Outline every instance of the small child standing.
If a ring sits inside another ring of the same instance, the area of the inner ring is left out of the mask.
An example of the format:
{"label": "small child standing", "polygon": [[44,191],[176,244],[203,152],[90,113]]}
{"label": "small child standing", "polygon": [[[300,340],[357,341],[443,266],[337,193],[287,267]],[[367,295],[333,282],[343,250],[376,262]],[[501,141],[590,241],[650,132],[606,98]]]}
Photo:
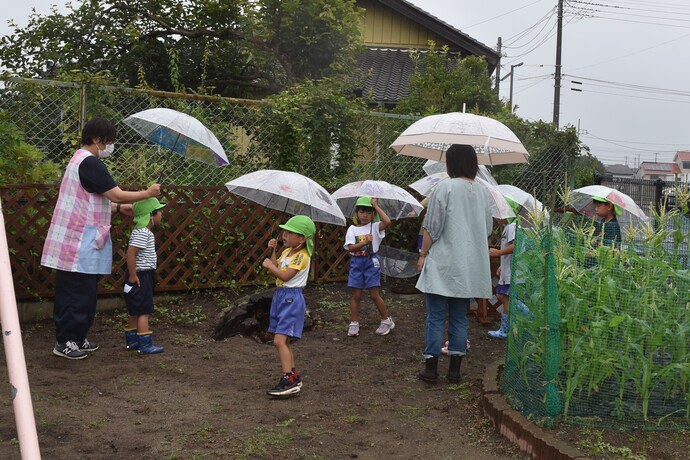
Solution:
{"label": "small child standing", "polygon": [[154,310],[153,294],[155,281],[154,277],[157,266],[157,258],[155,242],[155,236],[151,229],[155,226],[160,225],[162,218],[161,209],[166,205],[161,203],[155,198],[149,198],[134,203],[132,208],[134,216],[134,227],[131,234],[126,255],[127,267],[127,276],[124,288],[124,294],[129,316],[128,325],[125,331],[126,349],[131,350],[137,350],[142,354],[151,354],[164,352],[164,348],[152,344],[152,333],[149,329],[149,318]]}
{"label": "small child standing", "polygon": [[349,251],[351,256],[348,280],[348,287],[353,288],[353,292],[351,300],[351,321],[348,328],[348,337],[355,337],[359,335],[359,321],[360,305],[363,295],[363,289],[369,289],[371,298],[375,304],[381,317],[380,325],[376,331],[376,335],[387,335],[396,325],[388,314],[385,303],[380,295],[379,288],[381,284],[381,272],[380,259],[376,253],[382,240],[385,236],[385,229],[389,227],[392,222],[378,205],[376,198],[364,197],[359,197],[356,203],[353,220],[354,224],[348,227],[344,248]]}
{"label": "small child standing", "polygon": [[488,335],[494,338],[501,339],[506,339],[508,332],[508,322],[509,294],[511,278],[511,262],[514,246],[516,227],[514,220],[510,223],[506,220],[502,220],[505,224],[501,238],[501,249],[489,248],[489,253],[490,257],[500,257],[500,265],[497,271],[497,275],[499,279],[495,294],[498,300],[502,303],[503,309],[503,313],[501,313],[501,323],[499,329],[494,331],[488,331]]}
{"label": "small child standing", "polygon": [[313,253],[315,230],[315,224],[308,216],[292,216],[285,224],[278,226],[283,229],[282,238],[285,248],[277,260],[275,250],[278,241],[272,238],[268,243],[268,247],[273,249],[271,257],[264,260],[262,266],[276,277],[276,290],[271,302],[269,332],[274,334],[274,345],[277,350],[282,372],[281,378],[276,386],[267,391],[268,396],[285,397],[298,393],[302,386],[302,379],[296,372],[294,355],[290,341],[301,339],[303,329],[306,306],[302,291],[308,280],[311,257]]}

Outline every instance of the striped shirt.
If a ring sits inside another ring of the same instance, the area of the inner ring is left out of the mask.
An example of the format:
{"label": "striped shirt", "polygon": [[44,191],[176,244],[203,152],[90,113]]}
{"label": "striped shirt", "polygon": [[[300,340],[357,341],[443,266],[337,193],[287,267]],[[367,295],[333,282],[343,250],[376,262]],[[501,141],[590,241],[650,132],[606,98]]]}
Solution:
{"label": "striped shirt", "polygon": [[132,230],[128,245],[139,249],[136,254],[136,271],[155,270],[157,267],[157,258],[155,244],[155,237],[149,228],[141,228]]}

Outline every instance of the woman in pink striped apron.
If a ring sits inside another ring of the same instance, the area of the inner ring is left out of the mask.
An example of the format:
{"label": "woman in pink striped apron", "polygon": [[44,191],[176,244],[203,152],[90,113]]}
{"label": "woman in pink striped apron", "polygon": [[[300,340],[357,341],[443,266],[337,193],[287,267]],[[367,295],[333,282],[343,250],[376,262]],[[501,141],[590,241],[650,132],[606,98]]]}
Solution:
{"label": "woman in pink striped apron", "polygon": [[82,131],[82,146],[74,154],[66,168],[43,251],[41,265],[56,269],[56,289],[54,303],[54,320],[56,328],[56,344],[53,350],[55,355],[69,359],[83,359],[99,348],[96,344],[88,341],[86,337],[95,317],[97,298],[97,282],[103,275],[112,273],[112,245],[110,237],[111,215],[112,211],[132,214],[129,203],[160,195],[160,184],[155,184],[144,191],[131,192],[120,189],[101,160],[113,154],[116,127],[109,121],[98,117],[87,121]]}

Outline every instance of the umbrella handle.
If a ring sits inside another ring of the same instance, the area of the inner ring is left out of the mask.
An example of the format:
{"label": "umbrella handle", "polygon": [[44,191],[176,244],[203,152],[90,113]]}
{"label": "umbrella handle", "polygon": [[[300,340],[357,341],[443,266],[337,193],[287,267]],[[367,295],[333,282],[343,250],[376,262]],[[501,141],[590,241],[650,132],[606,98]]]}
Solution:
{"label": "umbrella handle", "polygon": [[[158,178],[157,183],[162,183],[162,180],[165,176],[168,168],[167,167],[170,161],[171,154],[166,160],[160,173]],[[173,145],[170,149],[171,153],[174,153],[174,150],[180,138],[181,133],[178,132],[178,134]]]}

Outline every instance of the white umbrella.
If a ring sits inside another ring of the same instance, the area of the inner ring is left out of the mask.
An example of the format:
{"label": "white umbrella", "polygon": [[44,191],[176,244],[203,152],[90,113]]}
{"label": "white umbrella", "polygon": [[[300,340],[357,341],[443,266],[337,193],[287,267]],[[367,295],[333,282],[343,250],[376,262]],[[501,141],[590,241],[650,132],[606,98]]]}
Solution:
{"label": "white umbrella", "polygon": [[577,212],[591,217],[595,217],[595,207],[593,199],[595,197],[605,199],[614,204],[616,208],[616,217],[622,232],[627,232],[630,226],[640,223],[648,221],[648,218],[642,209],[635,203],[633,199],[624,193],[608,187],[600,185],[592,185],[572,190],[568,197],[568,204],[574,208]]}
{"label": "white umbrella", "polygon": [[[440,162],[432,160],[427,160],[423,166],[424,171],[429,175],[441,172],[447,172],[445,162]],[[488,169],[485,165],[479,165],[477,176],[485,180],[493,185],[498,185],[497,182]]]}
{"label": "white umbrella", "polygon": [[445,161],[445,151],[453,144],[461,144],[473,146],[477,152],[479,164],[494,165],[521,163],[527,163],[529,154],[515,134],[506,126],[498,121],[487,117],[466,113],[453,112],[445,114],[427,116],[415,122],[406,129],[390,146],[400,154],[441,161]]}
{"label": "white umbrella", "polygon": [[[484,186],[488,191],[491,199],[490,203],[492,211],[492,216],[499,219],[505,219],[515,217],[515,213],[498,188],[480,177],[476,177],[474,180]],[[440,182],[449,178],[446,172],[442,172],[428,176],[417,181],[409,186],[422,195],[429,196],[436,185]]]}
{"label": "white umbrella", "polygon": [[533,195],[515,186],[507,184],[501,184],[496,186],[497,188],[507,200],[511,200],[519,206],[517,214],[524,219],[531,221],[538,215],[541,215],[545,218],[547,218],[545,210],[541,202],[536,199]]}
{"label": "white umbrella", "polygon": [[393,220],[408,217],[417,216],[423,211],[423,206],[408,192],[400,187],[384,181],[367,180],[349,183],[336,190],[332,195],[340,208],[346,216],[351,216],[354,214],[355,204],[358,198],[364,196],[368,196],[377,199],[378,204],[387,215]]}
{"label": "white umbrella", "polygon": [[155,108],[142,111],[129,116],[123,122],[147,139],[186,157],[215,166],[222,166],[230,164],[222,146],[214,134],[197,119],[184,113],[165,108]]}
{"label": "white umbrella", "polygon": [[293,215],[305,215],[310,217],[313,221],[344,226],[346,222],[343,214],[333,198],[323,187],[311,179],[295,172],[275,170],[260,170],[239,177],[225,184],[230,192],[248,199],[269,208],[277,210]]}

